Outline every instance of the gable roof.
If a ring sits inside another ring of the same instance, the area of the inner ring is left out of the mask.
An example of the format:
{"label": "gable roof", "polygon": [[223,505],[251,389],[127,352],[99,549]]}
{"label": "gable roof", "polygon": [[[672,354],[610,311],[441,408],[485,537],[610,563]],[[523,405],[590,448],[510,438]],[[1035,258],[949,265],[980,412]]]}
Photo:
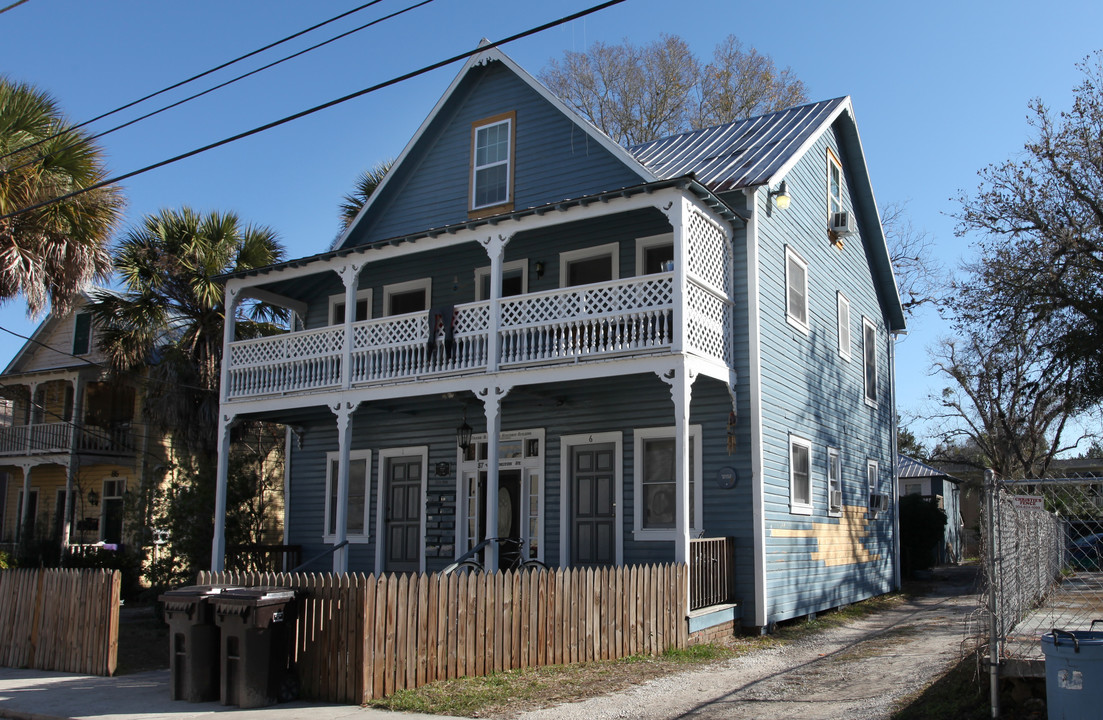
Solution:
{"label": "gable roof", "polygon": [[[484,51],[473,55],[469,58],[394,162],[386,175],[353,220],[331,245],[332,250],[342,248],[363,216],[369,212],[375,201],[383,195],[383,191],[406,159],[413,151],[468,74],[477,68],[494,61],[500,62],[527,85],[633,172],[645,183],[653,182],[662,179],[641,164],[624,148],[615,142],[600,130],[573,110],[507,55],[499,47],[489,47]],[[480,43],[480,47],[490,42],[484,38]]]}
{"label": "gable roof", "polygon": [[675,135],[634,146],[628,150],[636,160],[660,177],[669,178],[693,173],[696,179],[711,190],[718,193],[772,183],[786,173],[820,135],[845,110],[850,108],[849,96],[800,106],[756,117]]}
{"label": "gable roof", "polygon": [[[22,372],[20,368],[38,353],[48,351],[65,357],[67,352],[50,347],[47,342],[60,324],[65,321],[71,320],[90,300],[88,292],[80,292],[80,298],[69,312],[60,315],[52,311],[42,320],[32,334],[26,338],[23,344],[9,362],[0,375],[18,374]],[[85,365],[91,363],[86,358],[72,357],[72,362],[60,367],[65,367]]]}
{"label": "gable roof", "polygon": [[898,457],[898,474],[899,478],[915,479],[920,478],[941,479],[960,484],[960,480],[934,467],[907,456],[900,454]]}

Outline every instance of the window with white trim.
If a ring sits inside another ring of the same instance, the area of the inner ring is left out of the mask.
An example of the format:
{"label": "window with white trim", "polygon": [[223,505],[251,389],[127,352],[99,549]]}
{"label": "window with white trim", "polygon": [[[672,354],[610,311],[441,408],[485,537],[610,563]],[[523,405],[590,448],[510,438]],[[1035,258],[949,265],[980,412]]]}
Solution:
{"label": "window with white trim", "polygon": [[[509,297],[527,293],[528,271],[528,259],[524,259],[502,263],[502,297]],[[486,300],[490,298],[490,266],[486,266],[475,269],[475,297],[476,301]]]}
{"label": "window with white trim", "polygon": [[[345,293],[329,295],[329,325],[343,324],[345,320],[345,309],[346,297]],[[357,291],[356,308],[354,322],[361,322],[371,318],[372,288]]]}
{"label": "window with white trim", "polygon": [[611,281],[619,279],[619,243],[609,243],[603,245],[560,253],[560,287],[567,287]]}
{"label": "window with white trim", "polygon": [[810,515],[812,511],[811,470],[811,442],[791,434],[789,444],[790,497],[790,512],[794,514]]}
{"label": "window with white trim", "polygon": [[673,233],[665,233],[636,239],[636,276],[668,272],[672,270],[674,261],[673,238]]}
{"label": "window with white trim", "polygon": [[423,278],[416,280],[385,285],[383,289],[384,295],[384,316],[391,316],[423,311],[429,309],[431,297],[431,278]]}
{"label": "window with white trim", "polygon": [[[349,490],[347,508],[347,536],[351,542],[368,540],[368,505],[367,501],[369,469],[371,461],[371,449],[350,451],[348,486]],[[326,497],[324,541],[329,542],[335,541],[338,492],[339,465],[340,453],[335,451],[327,453]]]}
{"label": "window with white trim", "polygon": [[869,459],[871,460],[867,460],[867,483],[870,495],[875,494],[879,492],[878,481],[878,464],[876,460]]}
{"label": "window with white trim", "polygon": [[[634,511],[634,537],[638,540],[673,540],[676,535],[676,492],[675,427],[660,427],[634,430],[634,484],[636,501]],[[701,444],[701,426],[695,425],[689,427],[689,501],[690,533],[699,533],[703,527],[702,493]]]}
{"label": "window with white trim", "polygon": [[839,356],[847,361],[851,360],[850,310],[850,302],[840,290],[837,294],[838,350]]}
{"label": "window with white trim", "polygon": [[91,313],[85,312],[77,312],[74,318],[74,325],[72,343],[72,355],[86,355],[91,351],[92,347],[91,341],[92,331],[92,317]]}
{"label": "window with white trim", "polygon": [[842,508],[841,461],[838,449],[828,447],[827,452],[827,479],[828,501],[828,514],[834,516],[841,515]]}
{"label": "window with white trim", "polygon": [[877,398],[877,333],[875,325],[867,318],[863,317],[863,364],[864,386],[864,397],[867,404],[876,406]]}
{"label": "window with white trim", "polygon": [[787,319],[789,323],[805,333],[809,331],[808,286],[808,265],[792,248],[786,247],[785,255],[786,259],[786,309]]}
{"label": "window with white trim", "polygon": [[512,112],[474,122],[472,126],[472,142],[471,211],[512,203],[513,183],[512,151],[514,140],[515,113]]}
{"label": "window with white trim", "polygon": [[841,163],[830,148],[827,151],[827,200],[828,218],[829,224],[834,213],[843,211],[842,198],[842,176]]}

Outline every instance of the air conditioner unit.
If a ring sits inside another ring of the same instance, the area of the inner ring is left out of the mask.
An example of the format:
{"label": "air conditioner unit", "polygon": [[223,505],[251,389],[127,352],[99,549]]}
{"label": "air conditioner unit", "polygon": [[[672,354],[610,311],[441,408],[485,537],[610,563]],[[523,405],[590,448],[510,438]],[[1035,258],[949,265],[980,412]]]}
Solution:
{"label": "air conditioner unit", "polygon": [[888,496],[881,493],[871,493],[870,497],[869,508],[871,512],[877,513],[885,511],[888,507]]}
{"label": "air conditioner unit", "polygon": [[838,236],[843,237],[855,234],[857,231],[857,226],[856,221],[851,212],[833,212],[831,216],[830,229]]}
{"label": "air conditioner unit", "polygon": [[842,492],[839,490],[830,491],[829,504],[831,510],[838,510],[842,508]]}

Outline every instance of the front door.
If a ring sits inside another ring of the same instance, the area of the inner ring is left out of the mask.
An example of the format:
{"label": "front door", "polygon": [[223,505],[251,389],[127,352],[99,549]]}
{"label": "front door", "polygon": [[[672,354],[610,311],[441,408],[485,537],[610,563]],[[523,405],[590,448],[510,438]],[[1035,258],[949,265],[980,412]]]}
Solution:
{"label": "front door", "polygon": [[575,447],[571,451],[571,485],[572,507],[571,534],[571,565],[614,565],[616,560],[615,444],[609,443]]}
{"label": "front door", "polygon": [[[495,537],[521,539],[522,535],[521,512],[521,469],[499,469],[498,512],[498,527]],[[522,548],[517,544],[499,545],[499,570],[511,569],[519,560]],[[479,508],[479,541],[486,538],[486,506],[482,503]],[[479,498],[486,498],[487,475],[486,471],[480,471]]]}
{"label": "front door", "polygon": [[387,482],[385,497],[386,501],[384,525],[385,529],[385,561],[384,570],[391,572],[416,572],[420,570],[420,560],[422,461],[420,457],[394,457],[387,460],[386,478]]}

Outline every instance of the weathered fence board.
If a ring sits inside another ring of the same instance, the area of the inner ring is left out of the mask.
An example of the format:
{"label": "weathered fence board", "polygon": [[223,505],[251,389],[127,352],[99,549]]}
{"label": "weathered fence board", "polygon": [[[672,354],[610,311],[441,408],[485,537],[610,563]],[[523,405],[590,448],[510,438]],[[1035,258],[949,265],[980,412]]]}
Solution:
{"label": "weathered fence board", "polygon": [[[659,565],[600,569],[584,568],[485,574],[352,576],[237,573],[200,573],[199,584],[281,585],[300,589],[303,598],[296,631],[295,662],[304,696],[315,700],[356,704],[442,679],[486,674],[525,667],[621,658],[633,654],[654,654],[689,644],[685,613],[689,596],[687,566]],[[4,605],[0,604],[0,621],[6,617]]]}
{"label": "weathered fence board", "polygon": [[113,675],[117,660],[121,579],[118,571],[90,570],[28,569],[0,571],[0,666],[104,675]]}

